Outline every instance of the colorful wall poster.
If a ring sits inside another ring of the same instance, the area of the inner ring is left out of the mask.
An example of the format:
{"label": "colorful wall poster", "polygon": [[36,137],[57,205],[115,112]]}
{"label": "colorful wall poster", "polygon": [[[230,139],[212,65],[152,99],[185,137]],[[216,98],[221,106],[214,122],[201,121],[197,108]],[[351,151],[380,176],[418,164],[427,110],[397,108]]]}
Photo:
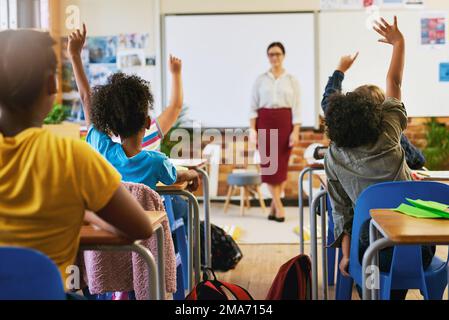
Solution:
{"label": "colorful wall poster", "polygon": [[142,67],[146,65],[145,53],[143,49],[123,49],[118,52],[117,59],[117,65],[118,69],[121,69],[133,67]]}
{"label": "colorful wall poster", "polygon": [[365,0],[321,0],[321,10],[360,10],[364,8],[363,4]]}
{"label": "colorful wall poster", "polygon": [[427,16],[423,16],[421,19],[421,44],[425,46],[444,45],[446,44],[446,16],[442,14],[432,14]]}
{"label": "colorful wall poster", "polygon": [[118,40],[118,48],[121,49],[145,49],[149,47],[149,39],[150,37],[148,33],[144,34],[134,33],[130,34],[123,34],[119,35]]}
{"label": "colorful wall poster", "polygon": [[87,39],[89,51],[89,55],[90,63],[94,63],[109,64],[116,63],[117,59],[116,58],[117,54],[118,38],[117,36],[108,36],[104,37],[90,37]]}
{"label": "colorful wall poster", "polygon": [[384,8],[389,9],[397,8],[401,8],[424,7],[424,0],[321,0],[321,10],[362,10],[374,6],[380,9]]}
{"label": "colorful wall poster", "polygon": [[439,81],[442,82],[449,82],[449,62],[445,62],[447,63],[440,63],[439,66]]}
{"label": "colorful wall poster", "polygon": [[109,77],[114,74],[118,72],[117,66],[115,63],[107,64],[100,64],[96,63],[98,64],[90,64],[89,67],[89,74],[90,84],[92,87],[97,86],[105,85],[106,84]]}

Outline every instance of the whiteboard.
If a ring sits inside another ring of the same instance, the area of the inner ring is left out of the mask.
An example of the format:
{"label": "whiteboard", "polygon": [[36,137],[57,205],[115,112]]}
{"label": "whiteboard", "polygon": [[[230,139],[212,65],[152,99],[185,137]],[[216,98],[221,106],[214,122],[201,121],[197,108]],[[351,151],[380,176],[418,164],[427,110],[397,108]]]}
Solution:
{"label": "whiteboard", "polygon": [[[302,126],[315,126],[318,118],[315,63],[315,22],[313,13],[281,13],[277,14],[227,14],[205,15],[177,15],[165,17],[164,34],[165,43],[164,47],[165,59],[171,53],[183,59],[183,72],[185,104],[188,108],[187,117],[199,123],[204,127],[223,128],[248,127],[251,101],[252,88],[258,76],[270,69],[266,52],[267,46],[274,41],[280,41],[285,45],[287,53],[285,67],[287,71],[297,77],[300,84],[302,116]],[[171,87],[171,76],[165,72],[165,103],[168,103]]]}
{"label": "whiteboard", "polygon": [[[340,56],[360,51],[359,57],[352,69],[348,71],[344,83],[344,91],[352,90],[363,84],[374,84],[386,89],[386,77],[392,51],[392,46],[376,42],[381,37],[366,25],[368,15],[364,12],[322,12],[320,16],[320,87],[323,91],[328,78],[337,66]],[[421,18],[425,12],[421,11],[404,11],[385,11],[380,13],[391,21],[394,13],[398,16],[399,26],[406,39],[406,62],[403,83],[403,99],[409,116],[414,117],[449,116],[449,82],[439,82],[439,62],[449,62],[449,56],[448,45],[438,48],[422,47],[421,42]],[[446,28],[446,42],[448,31]]]}

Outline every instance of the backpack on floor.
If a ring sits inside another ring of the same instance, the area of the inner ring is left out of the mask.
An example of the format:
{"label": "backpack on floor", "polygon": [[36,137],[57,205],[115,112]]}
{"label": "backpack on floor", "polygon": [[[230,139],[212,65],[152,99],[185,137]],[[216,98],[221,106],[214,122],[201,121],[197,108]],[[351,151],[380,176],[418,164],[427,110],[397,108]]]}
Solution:
{"label": "backpack on floor", "polygon": [[[218,281],[213,270],[206,268],[203,274],[203,281],[198,284],[186,298],[186,300],[254,300],[248,291],[241,287],[237,285]],[[214,280],[209,280],[211,277],[207,274],[210,273]]]}
{"label": "backpack on floor", "polygon": [[311,259],[306,255],[299,255],[281,266],[275,278],[266,298],[266,300],[311,300]]}
{"label": "backpack on floor", "polygon": [[[225,272],[235,268],[239,261],[244,257],[239,247],[232,237],[229,235],[222,229],[215,225],[211,224],[211,245],[212,263],[212,267],[214,270],[221,271]],[[204,222],[201,222],[200,231],[202,236],[201,247],[201,262],[204,266]]]}

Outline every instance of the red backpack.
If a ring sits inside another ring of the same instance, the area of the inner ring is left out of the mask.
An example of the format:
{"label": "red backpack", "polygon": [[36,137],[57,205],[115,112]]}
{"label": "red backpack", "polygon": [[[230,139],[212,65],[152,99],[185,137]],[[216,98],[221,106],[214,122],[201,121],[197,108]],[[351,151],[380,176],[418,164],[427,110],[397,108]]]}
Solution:
{"label": "red backpack", "polygon": [[[203,281],[198,284],[186,298],[186,300],[254,300],[250,294],[246,290],[241,287],[237,285],[232,284],[218,281],[213,270],[207,268],[203,274]],[[208,271],[212,274],[214,280],[209,280]]]}
{"label": "red backpack", "polygon": [[311,300],[311,263],[310,258],[306,255],[299,255],[281,266],[275,278],[266,298],[266,300]]}

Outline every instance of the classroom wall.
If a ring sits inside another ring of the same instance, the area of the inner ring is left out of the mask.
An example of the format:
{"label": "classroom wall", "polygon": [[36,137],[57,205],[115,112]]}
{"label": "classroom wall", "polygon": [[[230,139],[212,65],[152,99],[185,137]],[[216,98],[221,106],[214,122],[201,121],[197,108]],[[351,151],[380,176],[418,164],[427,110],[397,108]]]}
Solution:
{"label": "classroom wall", "polygon": [[[311,11],[320,9],[320,0],[162,0],[161,5],[161,14],[184,13],[209,13],[252,12],[264,12],[287,11]],[[449,9],[449,1],[445,0],[425,0],[427,9]]]}
{"label": "classroom wall", "polygon": [[150,81],[155,95],[155,109],[158,114],[161,110],[161,103],[160,88],[161,84],[160,73],[159,36],[160,38],[159,23],[159,0],[60,0],[56,0],[61,2],[59,3],[60,21],[60,32],[61,36],[66,36],[73,30],[68,30],[66,26],[66,10],[68,6],[75,5],[80,8],[81,22],[87,23],[88,31],[88,36],[104,36],[135,33],[148,33],[150,36],[149,46],[146,50],[146,54],[156,56],[157,63],[156,68],[149,70]]}
{"label": "classroom wall", "polygon": [[[141,32],[146,29],[153,37],[155,22],[154,14],[156,9],[153,0],[51,0],[58,2],[61,15],[61,34],[65,36],[68,32],[65,28],[65,8],[70,4],[80,5],[82,18],[90,27],[90,35],[106,35],[124,33]],[[296,11],[306,11],[319,10],[320,0],[160,0],[160,14],[191,13],[218,13]],[[313,142],[328,144],[323,131],[302,130],[300,143],[292,151],[291,166],[286,191],[286,198],[297,198],[297,181],[299,172],[306,164],[303,158],[304,149]],[[410,120],[409,127],[406,133],[413,143],[422,148],[425,147],[425,128],[424,123],[429,119],[423,118],[415,118]],[[235,168],[231,165],[222,165],[220,169],[219,184],[219,195],[225,196],[227,188],[226,177]],[[430,10],[449,10],[449,0],[426,0],[426,8]],[[441,118],[440,121],[449,125],[449,118]],[[157,41],[152,42],[156,46]]]}
{"label": "classroom wall", "polygon": [[[205,13],[225,13],[248,12],[267,12],[290,11],[308,11],[319,10],[320,6],[320,0],[162,0],[161,5],[161,14]],[[326,144],[328,143],[323,131],[303,130],[301,133],[301,141],[294,149],[292,153],[291,164],[291,170],[288,176],[288,180],[286,188],[286,197],[296,199],[298,190],[297,183],[299,172],[306,164],[303,156],[305,148],[312,143],[316,142]],[[414,118],[409,121],[409,125],[406,134],[412,142],[421,148],[425,148],[426,142],[426,130],[424,123],[429,119],[425,118]],[[227,175],[235,168],[231,165],[222,165],[220,168],[219,185],[219,195],[224,196],[227,190],[227,185],[226,181]],[[426,0],[426,10],[444,10],[449,11],[449,0]],[[440,121],[449,125],[449,118],[439,118]]]}

